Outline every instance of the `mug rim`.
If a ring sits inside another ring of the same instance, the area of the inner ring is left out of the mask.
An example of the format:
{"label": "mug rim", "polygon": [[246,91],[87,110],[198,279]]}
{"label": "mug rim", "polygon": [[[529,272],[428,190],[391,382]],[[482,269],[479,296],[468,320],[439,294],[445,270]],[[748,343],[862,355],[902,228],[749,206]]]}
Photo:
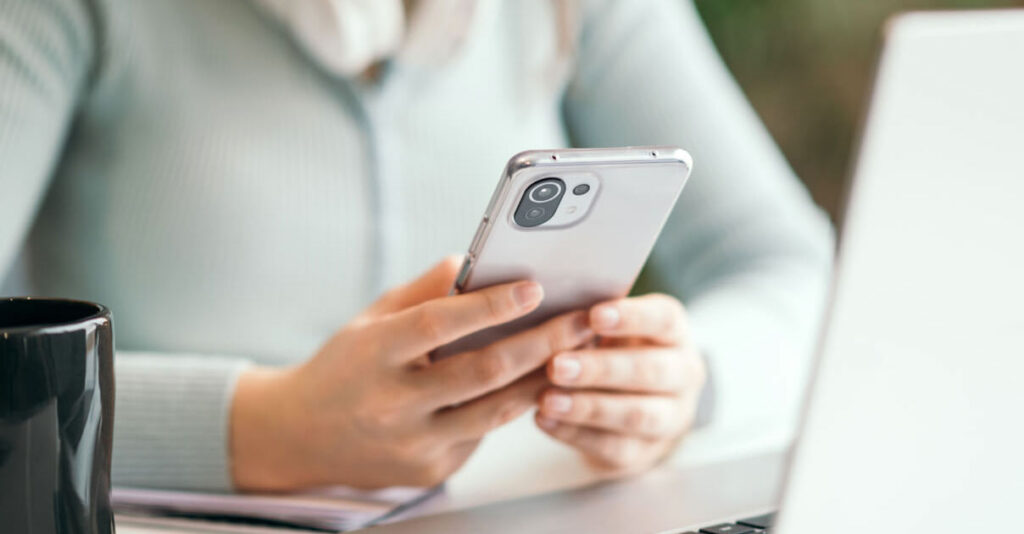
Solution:
{"label": "mug rim", "polygon": [[76,329],[93,322],[105,320],[109,320],[110,312],[108,308],[101,304],[85,300],[61,298],[22,296],[24,297],[0,297],[0,306],[28,302],[36,302],[53,304],[85,306],[91,308],[90,313],[70,320],[50,322],[41,322],[20,326],[12,326],[6,327],[0,324],[0,337],[6,337],[10,334],[18,335],[52,333]]}

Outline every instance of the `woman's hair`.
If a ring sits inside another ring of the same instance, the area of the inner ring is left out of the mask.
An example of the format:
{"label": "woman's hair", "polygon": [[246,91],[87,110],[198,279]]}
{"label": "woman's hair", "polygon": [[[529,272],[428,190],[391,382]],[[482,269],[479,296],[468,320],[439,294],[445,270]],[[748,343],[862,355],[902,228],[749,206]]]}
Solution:
{"label": "woman's hair", "polygon": [[556,22],[556,29],[558,32],[558,48],[557,52],[561,59],[567,59],[574,55],[580,27],[580,20],[582,17],[578,0],[552,0],[557,19]]}

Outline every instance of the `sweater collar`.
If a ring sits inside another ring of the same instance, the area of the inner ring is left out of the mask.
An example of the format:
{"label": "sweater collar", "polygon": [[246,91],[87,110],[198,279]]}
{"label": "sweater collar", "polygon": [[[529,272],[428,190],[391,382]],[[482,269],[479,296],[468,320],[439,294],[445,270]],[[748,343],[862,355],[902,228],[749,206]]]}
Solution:
{"label": "sweater collar", "polygon": [[346,77],[357,76],[379,61],[394,58],[423,67],[435,67],[444,63],[456,53],[468,33],[478,0],[418,0],[407,2],[413,6],[407,11],[404,0],[251,0],[286,29],[311,58],[331,74]]}

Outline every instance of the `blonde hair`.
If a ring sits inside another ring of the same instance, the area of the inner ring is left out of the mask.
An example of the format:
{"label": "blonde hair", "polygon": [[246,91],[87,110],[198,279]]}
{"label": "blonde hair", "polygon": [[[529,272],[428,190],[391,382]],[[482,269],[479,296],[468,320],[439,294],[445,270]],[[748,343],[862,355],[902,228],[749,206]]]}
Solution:
{"label": "blonde hair", "polygon": [[568,58],[575,54],[576,47],[580,26],[580,20],[582,16],[578,0],[552,0],[557,19],[556,24],[558,35],[558,54],[563,58]]}

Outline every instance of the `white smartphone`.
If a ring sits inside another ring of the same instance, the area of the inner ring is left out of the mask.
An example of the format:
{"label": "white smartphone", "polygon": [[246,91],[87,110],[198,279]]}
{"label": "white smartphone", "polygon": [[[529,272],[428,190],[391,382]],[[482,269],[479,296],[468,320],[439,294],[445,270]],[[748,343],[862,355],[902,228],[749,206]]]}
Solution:
{"label": "white smartphone", "polygon": [[479,348],[565,312],[586,308],[601,301],[628,295],[690,175],[693,160],[687,152],[677,147],[655,146],[616,148],[542,150],[522,152],[509,161],[473,239],[453,291],[468,292],[506,282],[531,279],[541,284],[545,295],[541,305],[525,317],[472,334],[434,351],[434,359]]}

